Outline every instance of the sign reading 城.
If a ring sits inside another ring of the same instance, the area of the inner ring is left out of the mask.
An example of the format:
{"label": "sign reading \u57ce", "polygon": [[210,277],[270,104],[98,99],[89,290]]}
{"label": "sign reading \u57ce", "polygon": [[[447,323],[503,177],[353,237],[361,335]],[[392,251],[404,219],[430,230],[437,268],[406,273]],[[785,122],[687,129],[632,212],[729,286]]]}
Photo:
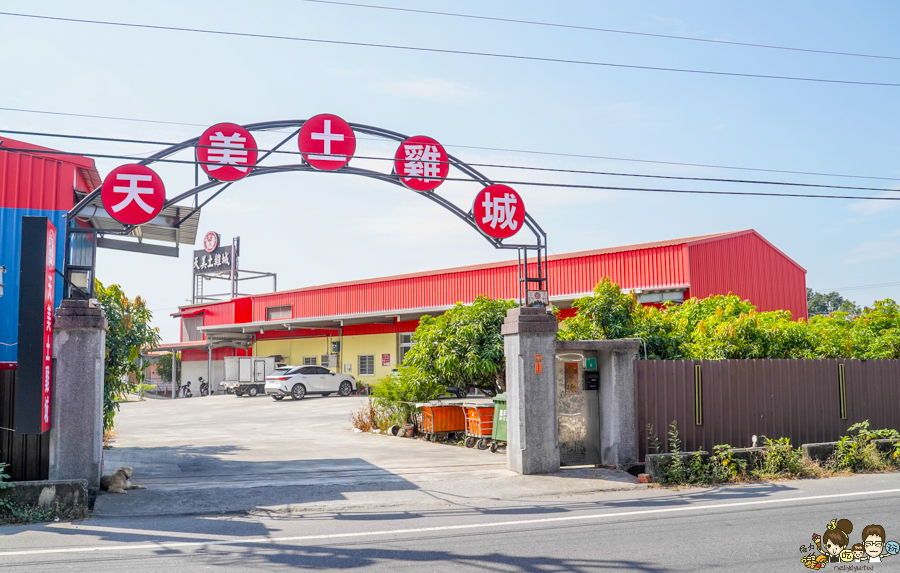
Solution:
{"label": "sign reading \u57ce", "polygon": [[54,296],[55,292],[56,229],[47,217],[27,217],[22,218],[22,235],[20,267],[20,285],[17,364],[18,375],[15,394],[14,427],[18,434],[41,434],[50,429],[50,419]]}
{"label": "sign reading \u57ce", "polygon": [[523,201],[517,192],[508,186],[500,184],[495,184],[484,188],[476,196],[473,207],[474,220],[481,232],[493,238],[502,239],[509,238],[518,232],[524,224],[525,212]]}

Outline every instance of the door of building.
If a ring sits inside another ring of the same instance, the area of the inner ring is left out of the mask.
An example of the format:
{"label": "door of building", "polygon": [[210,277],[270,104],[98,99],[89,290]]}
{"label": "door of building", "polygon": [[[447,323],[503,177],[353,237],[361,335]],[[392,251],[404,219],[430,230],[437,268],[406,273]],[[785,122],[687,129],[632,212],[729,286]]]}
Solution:
{"label": "door of building", "polygon": [[598,353],[594,351],[563,351],[556,355],[556,374],[559,429],[558,436],[560,451],[560,463],[565,466],[578,465],[595,465],[601,463],[600,440],[600,415]]}

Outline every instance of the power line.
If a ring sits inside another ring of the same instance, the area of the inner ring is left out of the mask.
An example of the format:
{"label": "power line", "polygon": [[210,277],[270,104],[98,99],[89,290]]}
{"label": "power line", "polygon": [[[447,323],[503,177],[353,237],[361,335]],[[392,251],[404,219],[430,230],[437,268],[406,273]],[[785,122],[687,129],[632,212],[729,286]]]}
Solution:
{"label": "power line", "polygon": [[[816,172],[735,166],[728,166],[711,164],[617,157],[529,150],[476,146],[457,144],[444,144],[445,147],[463,149],[469,149],[562,157],[657,164],[708,168],[728,170],[735,170],[802,175],[894,181],[900,181],[900,178]],[[0,107],[0,111],[9,111],[25,113],[44,114],[100,119],[179,125],[197,127],[210,127],[205,124],[199,124],[154,120],[94,115]],[[358,139],[366,139],[377,140],[374,138],[364,138],[360,137]]]}
{"label": "power line", "polygon": [[0,15],[55,21],[157,30],[267,39],[386,49],[484,57],[515,60],[618,68],[706,75],[805,82],[882,87],[900,87],[900,83],[878,82],[763,74],[759,74],[640,65],[509,54],[433,48],[387,44],[332,40],[292,36],[287,36],[193,28],[69,18],[20,13],[0,12]]}
{"label": "power line", "polygon": [[[896,286],[900,285],[900,282],[889,282],[887,283],[874,284],[864,285],[860,285],[836,288],[827,289],[823,289],[823,291],[836,292],[854,290],[862,290],[874,288],[888,287],[892,286]],[[828,294],[823,292],[822,294]]]}
{"label": "power line", "polygon": [[844,56],[896,60],[900,60],[898,56],[879,55],[784,46],[732,41],[697,38],[682,36],[593,27],[509,18],[493,17],[478,15],[433,11],[356,3],[342,2],[331,0],[301,0],[306,2],[404,12],[431,15],[448,16],[462,18],[521,24],[559,28],[649,37],[748,47]]}
{"label": "power line", "polygon": [[[492,183],[508,185],[579,189],[663,193],[713,195],[750,196],[796,198],[839,199],[848,200],[900,201],[900,197],[883,197],[789,193],[752,192],[676,189],[592,185],[586,184],[571,184],[513,180],[492,180]],[[22,148],[9,148],[5,147],[0,150],[30,153],[69,155],[78,155],[88,157],[132,160],[134,158],[122,155],[67,152],[52,150],[37,150]],[[163,158],[154,160],[154,162],[194,165],[221,165],[217,163]],[[446,177],[443,181],[450,181],[470,183],[481,183],[475,180],[467,178],[456,178]],[[342,173],[339,171],[321,171],[320,173],[331,174]]]}
{"label": "power line", "polygon": [[[747,184],[789,186],[836,189],[864,191],[900,192],[900,189],[847,186],[794,182],[762,180],[731,179],[628,173],[555,168],[466,162],[467,165],[474,167],[484,167],[573,174],[647,178],[688,181]],[[172,146],[178,143],[150,140],[145,140],[40,132],[9,130],[0,129],[0,133],[46,137],[87,140],[123,143]],[[303,155],[300,151],[260,149],[248,148],[245,150],[260,153],[272,153],[292,155]],[[349,157],[363,160],[396,161],[391,157],[357,156]],[[432,161],[428,163],[452,164],[452,162]],[[198,144],[194,147],[215,148],[214,146],[202,146]],[[141,154],[133,154],[121,157],[134,157]]]}

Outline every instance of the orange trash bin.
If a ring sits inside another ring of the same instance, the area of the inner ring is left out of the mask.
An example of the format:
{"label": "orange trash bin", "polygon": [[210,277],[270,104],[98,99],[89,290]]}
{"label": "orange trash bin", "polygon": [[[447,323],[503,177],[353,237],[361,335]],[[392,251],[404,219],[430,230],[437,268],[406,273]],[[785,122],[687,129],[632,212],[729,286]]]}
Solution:
{"label": "orange trash bin", "polygon": [[464,404],[466,423],[466,438],[465,445],[470,448],[477,445],[478,449],[483,450],[489,447],[493,430],[494,407],[493,404],[489,405],[475,404]]}

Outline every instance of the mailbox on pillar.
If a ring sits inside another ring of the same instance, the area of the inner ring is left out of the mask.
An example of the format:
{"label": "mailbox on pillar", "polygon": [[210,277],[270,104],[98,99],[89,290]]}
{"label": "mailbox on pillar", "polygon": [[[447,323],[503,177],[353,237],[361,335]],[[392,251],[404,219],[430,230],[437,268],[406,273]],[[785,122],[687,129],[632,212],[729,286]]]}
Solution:
{"label": "mailbox on pillar", "polygon": [[47,217],[27,217],[23,217],[20,265],[17,367],[18,371],[15,392],[14,426],[18,434],[40,434],[50,429],[50,419],[53,319],[55,283],[56,229]]}

